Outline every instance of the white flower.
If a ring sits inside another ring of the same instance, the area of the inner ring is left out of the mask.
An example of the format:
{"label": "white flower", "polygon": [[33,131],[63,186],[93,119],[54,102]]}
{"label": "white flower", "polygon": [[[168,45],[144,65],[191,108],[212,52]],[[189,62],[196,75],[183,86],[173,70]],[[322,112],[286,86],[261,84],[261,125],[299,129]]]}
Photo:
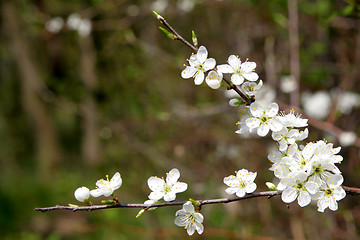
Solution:
{"label": "white flower", "polygon": [[287,75],[289,76],[284,76],[280,78],[280,90],[285,93],[290,93],[296,90],[297,89],[297,85],[295,77],[291,75]]}
{"label": "white flower", "polygon": [[182,78],[189,79],[187,78],[195,77],[194,82],[196,85],[200,85],[204,80],[205,75],[204,73],[214,68],[216,64],[215,58],[211,58],[207,59],[208,53],[207,49],[203,46],[200,46],[196,54],[191,55],[190,59],[188,61],[190,65],[191,66],[186,66],[186,67],[181,73]]}
{"label": "white flower", "polygon": [[213,70],[211,71],[210,71],[205,80],[205,81],[210,88],[214,89],[218,89],[220,87],[223,76],[221,72],[218,72]]}
{"label": "white flower", "polygon": [[306,92],[302,93],[301,98],[303,105],[305,113],[306,113],[310,116],[314,117],[318,119],[324,119],[328,114],[330,109],[331,103],[331,99],[330,94],[324,91],[320,91],[313,94],[308,92]]}
{"label": "white flower", "polygon": [[81,202],[84,202],[88,200],[90,196],[90,190],[86,187],[79,187],[74,193],[74,195],[76,199],[77,200]]}
{"label": "white flower", "polygon": [[308,129],[304,129],[306,130],[303,132],[301,132],[297,129],[292,129],[290,130],[286,127],[285,127],[280,130],[280,131],[272,133],[272,138],[279,143],[279,150],[283,152],[283,151],[287,150],[288,146],[293,144],[297,141],[300,141],[308,137]]}
{"label": "white flower", "polygon": [[237,171],[236,176],[232,175],[229,176],[224,178],[224,183],[229,186],[225,191],[226,193],[231,194],[235,194],[239,197],[243,197],[246,193],[250,193],[254,192],[257,186],[254,182],[254,181],[256,177],[257,173],[249,172],[249,171],[245,169],[240,169],[242,170]]}
{"label": "white flower", "polygon": [[257,129],[257,134],[260,136],[266,136],[270,129],[273,131],[280,131],[283,127],[283,125],[274,117],[277,115],[279,108],[277,104],[273,103],[269,104],[264,110],[258,103],[254,102],[250,105],[250,109],[251,115],[254,117],[249,118],[246,120],[246,124],[249,128],[250,129]]}
{"label": "white flower", "polygon": [[355,143],[357,137],[355,133],[353,132],[344,132],[342,133],[341,133],[339,137],[339,141],[340,145],[345,147],[350,146]]}
{"label": "white flower", "polygon": [[195,230],[199,233],[197,234],[202,234],[204,230],[204,228],[202,224],[204,219],[203,215],[201,213],[195,212],[195,211],[194,207],[190,201],[189,201],[184,204],[182,209],[177,211],[176,213],[176,217],[174,222],[177,226],[184,227],[187,231],[188,235],[193,235],[195,231]]}
{"label": "white flower", "polygon": [[121,187],[122,183],[122,179],[120,173],[118,172],[116,172],[109,182],[108,176],[106,176],[107,178],[107,180],[101,179],[96,182],[96,184],[97,188],[93,190],[90,191],[91,196],[96,197],[98,197],[102,195],[106,197],[112,195],[115,190]]}
{"label": "white flower", "polygon": [[147,182],[149,187],[153,192],[151,192],[149,196],[148,196],[150,200],[157,201],[161,199],[162,197],[166,201],[171,201],[175,200],[176,196],[176,193],[184,192],[187,188],[187,184],[182,182],[178,182],[179,176],[180,178],[180,172],[175,168],[168,173],[167,174],[166,179],[166,183],[163,179],[156,177],[150,177]]}
{"label": "white flower", "polygon": [[[239,108],[239,115],[240,119],[237,123],[239,130],[236,131],[237,134],[247,134],[253,132],[246,124],[247,118],[248,120],[251,116],[252,117],[250,113],[249,107],[242,105],[240,105]],[[241,101],[240,99],[239,101]]]}
{"label": "white flower", "polygon": [[344,92],[340,94],[337,99],[338,100],[337,104],[337,108],[341,113],[345,114],[349,114],[354,109],[352,108],[356,108],[360,106],[360,94],[353,92]]}
{"label": "white flower", "polygon": [[261,79],[257,85],[256,82],[245,82],[245,83],[241,85],[241,88],[246,95],[251,96],[255,96],[255,95],[262,86],[263,85],[263,81]]}
{"label": "white flower", "polygon": [[244,82],[244,78],[250,81],[255,81],[259,78],[258,74],[254,72],[254,71],[256,67],[256,63],[254,62],[247,62],[241,63],[241,61],[238,57],[234,55],[230,55],[228,59],[228,64],[226,64],[218,65],[217,68],[220,72],[225,73],[233,73],[231,77],[231,82],[235,85],[240,85]]}
{"label": "white flower", "polygon": [[341,186],[331,185],[328,186],[324,188],[320,188],[320,191],[317,192],[317,201],[318,211],[320,212],[324,212],[324,211],[328,206],[330,210],[335,211],[339,208],[338,207],[337,201],[341,200],[342,199],[346,196],[346,192],[344,190]]}
{"label": "white flower", "polygon": [[60,32],[60,31],[63,27],[64,26],[64,22],[63,18],[59,17],[54,17],[46,22],[45,25],[46,30],[52,33],[56,33]]}
{"label": "white flower", "polygon": [[289,114],[285,114],[285,112],[281,111],[277,117],[277,120],[281,122],[285,127],[293,127],[297,128],[304,127],[308,126],[307,121],[308,123],[308,119],[303,119],[301,118],[301,114],[299,115],[293,113],[296,111],[292,110],[291,109]]}
{"label": "white flower", "polygon": [[298,173],[295,177],[287,177],[283,178],[278,186],[279,191],[280,190],[285,189],[282,193],[281,198],[285,203],[289,203],[293,202],[297,197],[298,201],[298,204],[302,207],[306,206],[307,205],[311,202],[311,198],[310,194],[314,194],[316,193],[318,189],[318,185],[315,183],[310,181],[306,181],[307,175],[302,173]]}

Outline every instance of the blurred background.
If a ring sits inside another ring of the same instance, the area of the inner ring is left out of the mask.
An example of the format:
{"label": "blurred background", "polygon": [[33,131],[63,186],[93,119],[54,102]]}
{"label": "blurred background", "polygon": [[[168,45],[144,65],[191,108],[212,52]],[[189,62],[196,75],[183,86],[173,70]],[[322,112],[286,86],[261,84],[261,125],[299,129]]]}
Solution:
{"label": "blurred background", "polygon": [[[210,57],[214,57],[219,64],[225,63],[230,53],[257,63],[257,72],[266,85],[258,100],[265,102],[277,101],[282,110],[296,109],[310,119],[310,141],[325,139],[342,148],[343,163],[339,167],[343,173],[345,186],[359,187],[360,177],[360,82],[360,41],[359,0],[302,0],[274,0],[270,1],[248,0],[139,0],[135,1],[121,0],[14,0],[1,3],[2,18],[0,98],[0,183],[0,233],[3,239],[187,239],[186,231],[173,224],[177,208],[164,208],[143,214],[140,219],[134,219],[139,209],[121,209],[75,213],[66,211],[34,212],[33,208],[76,203],[73,193],[80,186],[95,187],[96,180],[120,171],[124,183],[116,193],[122,203],[143,203],[150,192],[145,181],[151,176],[162,176],[175,166],[181,173],[180,180],[189,184],[188,190],[176,197],[180,200],[227,197],[222,179],[243,168],[258,172],[257,183],[259,191],[266,191],[265,182],[275,180],[267,158],[268,150],[276,146],[270,138],[244,138],[234,133],[237,129],[238,111],[228,105],[229,93],[224,89],[216,91],[206,86],[195,86],[192,80],[182,80],[180,73],[192,51],[184,45],[166,38],[158,29],[160,25],[151,10],[159,11],[186,39],[191,40],[191,30],[195,30],[200,44],[207,47]],[[314,203],[302,209],[295,202],[288,207],[279,197],[247,200],[224,205],[208,205],[203,208],[205,231],[201,236],[195,234],[194,239],[359,239],[360,217],[359,197],[348,196],[339,202],[339,211],[318,213]]]}

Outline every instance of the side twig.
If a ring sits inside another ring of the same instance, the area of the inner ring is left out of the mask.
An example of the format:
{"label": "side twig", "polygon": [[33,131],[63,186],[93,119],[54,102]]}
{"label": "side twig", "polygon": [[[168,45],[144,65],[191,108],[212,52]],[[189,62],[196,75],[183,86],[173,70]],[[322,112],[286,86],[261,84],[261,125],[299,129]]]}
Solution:
{"label": "side twig", "polygon": [[[160,15],[154,12],[155,15],[160,22],[173,34],[173,38],[174,40],[178,40],[180,41],[190,48],[196,53],[198,50],[198,48],[192,44],[190,43],[184,38],[167,22],[165,18],[164,18]],[[236,85],[231,84],[229,80],[224,77],[223,80],[228,86],[229,91],[231,89],[235,91],[244,101],[247,104],[245,105],[250,105],[251,103],[255,101],[256,100],[252,98],[248,98]]]}

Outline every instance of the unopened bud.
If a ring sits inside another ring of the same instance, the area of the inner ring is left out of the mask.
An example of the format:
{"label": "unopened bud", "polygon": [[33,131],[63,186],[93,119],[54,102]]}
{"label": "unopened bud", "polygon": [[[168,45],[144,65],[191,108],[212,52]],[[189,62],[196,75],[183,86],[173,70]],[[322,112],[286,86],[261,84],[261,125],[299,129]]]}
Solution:
{"label": "unopened bud", "polygon": [[198,47],[198,40],[196,35],[194,31],[192,31],[192,40],[195,47]]}
{"label": "unopened bud", "polygon": [[265,183],[268,188],[273,191],[276,191],[277,189],[277,188],[274,184],[270,182],[267,182]]}

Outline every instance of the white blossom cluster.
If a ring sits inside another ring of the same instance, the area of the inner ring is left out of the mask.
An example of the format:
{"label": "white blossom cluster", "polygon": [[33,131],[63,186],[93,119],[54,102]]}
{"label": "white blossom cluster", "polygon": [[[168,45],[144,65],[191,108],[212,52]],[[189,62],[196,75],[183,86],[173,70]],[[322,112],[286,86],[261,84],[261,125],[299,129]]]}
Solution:
{"label": "white blossom cluster", "polygon": [[[180,173],[178,169],[174,168],[168,172],[165,179],[154,176],[150,177],[147,181],[148,186],[152,192],[147,196],[150,198],[143,203],[149,205],[159,203],[162,198],[166,202],[170,202],[176,200],[176,194],[186,191],[188,186],[186,183],[177,181],[180,177]],[[114,191],[120,188],[122,184],[122,179],[120,173],[116,172],[110,181],[107,174],[106,179],[107,180],[101,179],[96,182],[96,189],[90,190],[86,187],[80,187],[74,191],[75,200],[91,205],[90,197],[98,197],[103,196],[107,197],[112,196],[113,200],[104,202],[108,204],[116,203],[114,200],[119,201],[114,195]],[[204,218],[202,214],[194,207],[193,203],[197,204],[195,200],[184,202],[182,209],[176,212],[174,222],[177,226],[184,227],[189,235],[193,235],[197,231],[200,235],[204,230],[204,226],[202,225]],[[228,187],[225,191],[229,194],[235,194],[239,197],[243,197],[247,193],[251,193],[255,191],[257,185],[253,182],[258,174],[250,172],[245,169],[243,169],[236,172],[236,176],[232,175],[224,178],[224,182]],[[146,210],[142,208],[136,217],[140,217]],[[149,210],[153,210],[157,208],[152,208]]]}
{"label": "white blossom cluster", "polygon": [[[268,157],[273,164],[270,169],[280,181],[277,187],[278,190],[283,190],[281,198],[286,203],[290,203],[297,199],[301,207],[308,205],[313,200],[317,200],[318,211],[323,212],[327,207],[334,211],[338,209],[337,201],[343,199],[346,194],[341,186],[343,179],[341,172],[334,164],[341,162],[343,158],[338,154],[341,148],[333,148],[333,144],[323,141],[311,142],[303,146],[298,143],[307,138],[309,133],[308,129],[300,130],[308,125],[307,120],[291,111],[287,114],[280,112],[278,104],[272,103],[264,107],[254,101],[246,107],[240,99],[231,99],[229,105],[240,108],[240,119],[237,124],[239,128],[235,133],[242,134],[255,133],[262,138],[271,131],[272,139],[277,142],[278,149],[270,153]],[[208,53],[205,47],[201,46],[196,55],[191,55],[189,62],[190,66],[186,66],[180,75],[184,78],[194,77],[196,86],[201,84],[209,71],[205,80],[209,87],[216,89],[220,87],[224,74],[231,74],[230,84],[238,86],[248,99],[252,99],[263,84],[261,80],[256,84],[259,77],[254,71],[257,63],[246,61],[242,63],[240,59],[234,55],[229,56],[228,63],[216,66],[216,61],[212,58],[207,59]],[[251,186],[246,187],[246,181],[238,181],[239,176],[231,176],[224,179],[224,183],[228,185],[227,193],[235,193],[239,196],[243,196]],[[233,187],[244,186],[241,191]],[[238,171],[238,175],[244,176],[243,172]]]}
{"label": "white blossom cluster", "polygon": [[[261,137],[267,136],[271,130],[271,138],[277,143],[278,148],[270,152],[268,158],[272,163],[271,170],[279,180],[277,187],[272,183],[267,183],[268,188],[282,190],[281,199],[286,203],[291,203],[297,199],[301,208],[307,205],[313,200],[317,201],[318,211],[323,212],[327,208],[334,211],[338,209],[337,201],[343,199],[346,194],[341,186],[343,179],[341,172],[335,165],[344,159],[339,154],[341,147],[334,148],[332,144],[322,140],[301,145],[300,142],[307,138],[309,134],[307,119],[303,119],[292,110],[287,114],[280,112],[278,104],[271,103],[264,107],[254,100],[254,96],[263,85],[262,79],[257,83],[259,76],[254,71],[257,63],[247,61],[243,62],[235,55],[228,56],[228,64],[216,65],[216,60],[208,57],[208,51],[204,46],[200,46],[196,54],[190,55],[189,64],[181,73],[182,77],[186,79],[193,77],[196,85],[202,84],[204,80],[211,89],[219,89],[225,74],[231,74],[230,80],[226,81],[232,86],[239,86],[242,93],[252,102],[249,106],[245,106],[245,101],[238,99],[229,100],[230,105],[238,107],[240,111],[240,119],[238,123],[239,128],[235,133],[242,134],[254,133]],[[165,179],[153,176],[147,180],[147,184],[151,191],[145,203],[150,206],[161,201],[170,202],[176,200],[176,194],[187,190],[188,184],[179,181],[180,173],[178,169],[174,168],[166,174]],[[196,231],[201,235],[204,230],[203,222],[204,218],[200,211],[200,203],[191,199],[184,203],[182,209],[176,212],[174,222],[177,226],[184,227],[189,235],[193,235]],[[112,196],[114,200],[118,201],[113,192],[122,186],[122,180],[120,173],[116,172],[111,179],[101,179],[96,182],[96,189],[90,191],[87,187],[79,187],[74,194],[77,200],[91,205],[90,196],[96,197],[103,196],[107,197]],[[255,191],[258,186],[254,183],[257,173],[242,169],[235,172],[237,174],[226,177],[222,180],[226,186],[225,193],[234,194],[240,198]],[[141,216],[148,208],[141,210],[136,217]],[[153,205],[150,210],[156,209]]]}

